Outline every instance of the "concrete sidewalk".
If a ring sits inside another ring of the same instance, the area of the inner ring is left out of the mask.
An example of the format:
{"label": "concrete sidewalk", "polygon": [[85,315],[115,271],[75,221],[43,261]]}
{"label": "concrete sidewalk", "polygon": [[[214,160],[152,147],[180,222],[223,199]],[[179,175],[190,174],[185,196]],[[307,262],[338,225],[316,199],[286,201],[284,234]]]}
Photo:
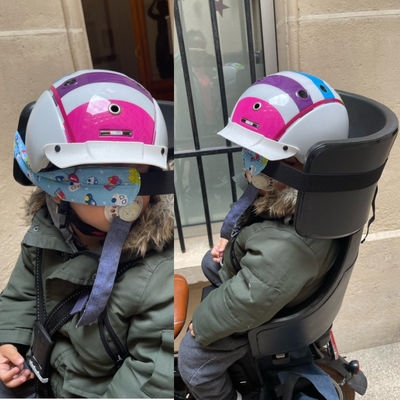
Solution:
{"label": "concrete sidewalk", "polygon": [[400,354],[400,343],[392,343],[368,349],[365,349],[346,354],[348,360],[357,359],[360,363],[361,368],[368,380],[368,388],[365,396],[356,395],[356,399],[361,400],[400,400],[400,370],[399,366]]}

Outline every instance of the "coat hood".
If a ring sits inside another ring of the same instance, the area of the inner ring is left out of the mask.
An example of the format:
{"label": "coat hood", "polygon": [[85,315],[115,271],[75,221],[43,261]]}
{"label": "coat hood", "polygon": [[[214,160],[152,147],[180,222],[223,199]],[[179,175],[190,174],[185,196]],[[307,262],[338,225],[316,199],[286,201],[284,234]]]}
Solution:
{"label": "coat hood", "polygon": [[297,190],[287,186],[284,186],[279,182],[269,177],[268,188],[253,202],[252,207],[253,212],[257,215],[266,214],[270,217],[276,218],[280,218],[292,216],[295,213],[297,200]]}
{"label": "coat hood", "polygon": [[[131,256],[144,256],[148,251],[153,250],[160,251],[173,240],[174,211],[173,204],[173,195],[157,195],[152,197],[149,204],[143,214],[134,224],[126,240],[123,248],[123,252]],[[36,188],[32,193],[26,204],[26,215],[29,222],[37,211],[46,205],[46,193],[40,189]]]}

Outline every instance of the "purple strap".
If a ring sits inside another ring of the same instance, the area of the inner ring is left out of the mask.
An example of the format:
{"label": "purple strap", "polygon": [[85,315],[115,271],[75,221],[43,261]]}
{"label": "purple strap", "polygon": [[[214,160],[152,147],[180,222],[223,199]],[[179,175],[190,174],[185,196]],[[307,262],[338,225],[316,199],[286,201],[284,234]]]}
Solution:
{"label": "purple strap", "polygon": [[250,183],[247,186],[244,192],[238,201],[234,204],[229,212],[225,218],[221,230],[220,235],[221,237],[230,240],[232,231],[237,221],[240,217],[253,202],[256,198],[258,194],[259,190]]}
{"label": "purple strap", "polygon": [[119,261],[123,245],[130,230],[131,222],[122,221],[119,217],[114,217],[109,230],[106,236],[94,284],[88,299],[87,296],[81,296],[77,301],[71,313],[75,313],[83,310],[81,317],[77,324],[77,327],[86,325],[90,325],[97,321],[99,316],[106,306],[113,287],[116,274],[118,269]]}

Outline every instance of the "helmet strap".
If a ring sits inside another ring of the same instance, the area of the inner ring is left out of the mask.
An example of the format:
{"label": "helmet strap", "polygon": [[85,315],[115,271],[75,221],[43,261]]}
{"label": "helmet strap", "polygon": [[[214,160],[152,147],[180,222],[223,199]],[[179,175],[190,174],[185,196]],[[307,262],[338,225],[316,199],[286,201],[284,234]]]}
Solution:
{"label": "helmet strap", "polygon": [[94,227],[93,226],[82,221],[73,209],[73,208],[70,207],[69,212],[69,223],[72,223],[82,234],[102,238],[106,237],[106,233]]}
{"label": "helmet strap", "polygon": [[229,240],[231,237],[236,223],[240,217],[248,208],[253,202],[256,198],[259,190],[250,183],[249,183],[241,197],[239,199],[232,207],[225,218],[221,230],[220,235],[221,237]]}
{"label": "helmet strap", "polygon": [[354,174],[349,173],[335,174],[324,173],[326,174],[308,173],[296,169],[280,161],[269,161],[262,172],[267,175],[297,190],[305,192],[341,192],[362,189],[374,184],[379,180],[386,162],[386,161],[379,167],[373,170]]}
{"label": "helmet strap", "polygon": [[64,228],[66,228],[68,224],[68,218],[70,210],[70,203],[63,200],[61,200],[61,201],[57,206],[57,213],[60,217],[60,221],[59,226],[61,229]]}
{"label": "helmet strap", "polygon": [[68,202],[61,201],[58,205],[49,194],[46,194],[46,203],[49,214],[55,227],[59,230],[63,237],[66,243],[71,249],[74,253],[78,251],[78,249],[74,241],[75,236],[73,231],[69,223],[69,212],[70,206]]}
{"label": "helmet strap", "polygon": [[113,218],[109,231],[107,233],[95,279],[90,295],[79,298],[72,311],[72,313],[82,312],[76,327],[94,324],[106,306],[112,290],[118,268],[119,261],[123,246],[131,228],[131,222],[124,221],[117,216]]}

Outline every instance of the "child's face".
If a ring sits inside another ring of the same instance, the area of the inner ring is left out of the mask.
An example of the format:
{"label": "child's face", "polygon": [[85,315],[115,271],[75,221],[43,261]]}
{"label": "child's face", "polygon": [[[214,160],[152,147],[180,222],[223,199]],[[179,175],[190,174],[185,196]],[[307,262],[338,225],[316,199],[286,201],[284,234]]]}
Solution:
{"label": "child's face", "polygon": [[[96,206],[78,203],[70,203],[71,208],[75,211],[79,218],[84,222],[102,231],[107,232],[111,226],[111,222],[107,219],[105,215],[104,206]],[[150,196],[142,196],[143,201],[143,205],[142,210],[140,215],[144,212],[149,202]]]}
{"label": "child's face", "polygon": [[[105,206],[97,206],[85,204],[71,202],[70,205],[71,207],[82,221],[104,232],[108,232],[111,225],[111,222],[106,218],[105,213]],[[149,168],[147,165],[135,165],[137,164],[129,166],[135,168],[141,173],[147,172]],[[150,196],[141,196],[143,201],[142,209],[140,215],[144,212],[150,200]],[[53,199],[57,204],[61,201],[57,198],[53,197]]]}

